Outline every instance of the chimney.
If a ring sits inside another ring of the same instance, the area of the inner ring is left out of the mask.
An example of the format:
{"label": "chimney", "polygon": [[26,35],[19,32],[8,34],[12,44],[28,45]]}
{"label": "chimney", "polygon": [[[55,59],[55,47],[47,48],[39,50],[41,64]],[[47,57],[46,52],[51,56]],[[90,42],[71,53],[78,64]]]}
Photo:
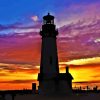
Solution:
{"label": "chimney", "polygon": [[69,68],[70,67],[66,66],[66,73],[69,73]]}

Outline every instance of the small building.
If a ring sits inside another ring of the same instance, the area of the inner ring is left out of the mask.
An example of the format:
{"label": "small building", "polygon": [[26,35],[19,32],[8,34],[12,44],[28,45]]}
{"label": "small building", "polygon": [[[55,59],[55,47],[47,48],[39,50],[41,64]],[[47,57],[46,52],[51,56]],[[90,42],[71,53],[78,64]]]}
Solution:
{"label": "small building", "polygon": [[73,78],[71,74],[69,72],[69,67],[66,67],[66,73],[59,73],[59,83],[58,87],[59,89],[59,93],[64,94],[68,94],[72,93],[72,82]]}

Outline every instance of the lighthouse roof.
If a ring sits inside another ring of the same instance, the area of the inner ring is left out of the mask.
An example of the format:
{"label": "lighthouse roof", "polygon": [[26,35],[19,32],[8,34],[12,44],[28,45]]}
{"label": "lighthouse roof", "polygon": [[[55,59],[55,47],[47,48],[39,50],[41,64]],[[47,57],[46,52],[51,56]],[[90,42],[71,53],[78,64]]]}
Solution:
{"label": "lighthouse roof", "polygon": [[43,19],[46,20],[53,20],[54,18],[54,16],[50,15],[50,13],[47,14],[49,15],[44,16]]}

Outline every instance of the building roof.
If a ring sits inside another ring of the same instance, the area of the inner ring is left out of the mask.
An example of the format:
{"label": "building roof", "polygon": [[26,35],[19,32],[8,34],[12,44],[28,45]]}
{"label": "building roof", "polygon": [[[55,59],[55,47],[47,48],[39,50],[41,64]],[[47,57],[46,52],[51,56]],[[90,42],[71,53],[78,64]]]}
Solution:
{"label": "building roof", "polygon": [[59,80],[72,80],[73,78],[71,74],[69,73],[59,73]]}

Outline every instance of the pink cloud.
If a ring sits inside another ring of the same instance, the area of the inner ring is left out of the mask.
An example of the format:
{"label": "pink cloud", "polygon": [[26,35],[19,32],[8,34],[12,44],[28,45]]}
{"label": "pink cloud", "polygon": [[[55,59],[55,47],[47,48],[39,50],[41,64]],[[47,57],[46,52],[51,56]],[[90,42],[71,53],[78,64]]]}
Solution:
{"label": "pink cloud", "polygon": [[75,23],[79,20],[82,20],[80,21],[85,20],[87,21],[87,23],[91,22],[92,19],[95,18],[95,17],[100,19],[100,12],[99,11],[100,7],[100,3],[91,3],[89,4],[73,4],[68,7],[66,5],[65,9],[66,10],[64,10],[58,14],[57,18],[57,22],[58,26],[62,26],[68,24],[72,22],[76,22]]}
{"label": "pink cloud", "polygon": [[[59,34],[57,44],[58,42],[58,46],[59,60],[65,61],[69,59],[83,58],[90,57],[100,56],[100,52],[99,54],[100,48],[100,44],[98,41],[97,43],[94,41],[99,40],[100,36],[100,22],[99,13],[96,12],[98,12],[99,4],[95,3],[96,4],[84,5],[73,5],[67,9],[67,7],[64,12],[61,13],[58,17],[62,16],[62,20],[60,17],[61,22],[63,23],[64,20],[65,24],[65,25],[61,27],[59,27]],[[32,62],[32,61],[36,62],[35,65],[38,65],[40,57],[40,45],[41,37],[39,34],[39,32],[36,32],[32,29],[40,29],[41,25],[41,22],[39,22],[33,25],[29,25],[15,24],[7,26],[1,26],[1,29],[8,30],[12,29],[14,31],[12,35],[2,36],[0,36],[0,57],[1,61],[10,60],[12,61],[12,59],[16,61],[20,61],[25,62],[23,61]],[[77,10],[79,9],[83,12],[75,13],[73,13]],[[69,22],[73,21],[71,22],[73,23],[65,23],[67,22],[69,18],[71,18]],[[97,17],[95,17],[95,13],[97,13]],[[18,33],[15,31],[17,28]],[[70,12],[68,15],[67,14],[67,12]],[[68,18],[67,16],[71,16]],[[65,16],[62,15],[64,14]],[[72,11],[71,13],[70,11]],[[19,59],[18,57],[19,55]],[[59,21],[59,18],[58,19]]]}

